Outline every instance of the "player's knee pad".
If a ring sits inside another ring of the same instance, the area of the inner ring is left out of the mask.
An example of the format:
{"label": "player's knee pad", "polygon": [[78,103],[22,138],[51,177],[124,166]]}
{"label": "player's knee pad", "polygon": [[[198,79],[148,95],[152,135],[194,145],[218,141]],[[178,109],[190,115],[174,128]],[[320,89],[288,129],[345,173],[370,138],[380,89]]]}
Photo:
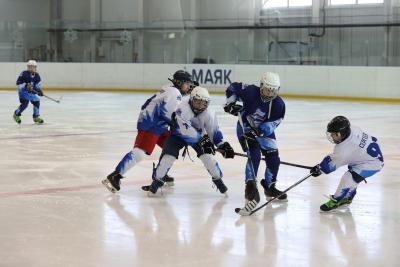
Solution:
{"label": "player's knee pad", "polygon": [[212,178],[217,179],[222,178],[223,176],[222,172],[217,162],[212,155],[208,154],[204,154],[199,157],[203,164],[206,168],[209,173],[212,177]]}
{"label": "player's knee pad", "polygon": [[132,149],[133,157],[134,158],[136,163],[137,163],[143,160],[145,156],[145,151],[141,150],[143,149],[137,148],[136,147]]}

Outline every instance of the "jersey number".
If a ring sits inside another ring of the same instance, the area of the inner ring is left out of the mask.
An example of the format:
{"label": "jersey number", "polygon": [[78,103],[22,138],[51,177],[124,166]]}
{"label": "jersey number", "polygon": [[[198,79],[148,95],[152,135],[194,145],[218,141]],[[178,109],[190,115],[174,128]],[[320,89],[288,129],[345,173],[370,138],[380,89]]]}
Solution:
{"label": "jersey number", "polygon": [[377,138],[371,136],[372,140],[372,144],[371,142],[369,146],[368,145],[367,151],[368,155],[370,155],[371,157],[378,158],[382,163],[383,161],[383,156],[379,146],[376,142],[377,140]]}

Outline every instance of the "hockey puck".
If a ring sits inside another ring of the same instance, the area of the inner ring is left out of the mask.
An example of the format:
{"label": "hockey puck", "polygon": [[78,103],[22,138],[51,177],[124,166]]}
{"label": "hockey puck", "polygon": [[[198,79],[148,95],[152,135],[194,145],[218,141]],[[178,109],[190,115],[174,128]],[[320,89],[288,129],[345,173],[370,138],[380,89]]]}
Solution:
{"label": "hockey puck", "polygon": [[239,208],[235,208],[235,212],[238,213],[239,213],[241,209]]}

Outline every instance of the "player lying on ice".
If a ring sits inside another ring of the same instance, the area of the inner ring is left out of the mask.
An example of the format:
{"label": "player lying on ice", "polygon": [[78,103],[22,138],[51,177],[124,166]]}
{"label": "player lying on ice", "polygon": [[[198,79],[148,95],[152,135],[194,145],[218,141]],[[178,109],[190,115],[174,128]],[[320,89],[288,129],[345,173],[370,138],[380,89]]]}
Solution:
{"label": "player lying on ice", "polygon": [[[119,163],[113,172],[106,177],[102,182],[105,187],[114,193],[120,190],[120,181],[125,173],[131,168],[141,161],[142,161],[146,154],[151,156],[156,144],[163,148],[165,140],[170,134],[169,129],[171,122],[171,116],[175,111],[181,101],[183,96],[189,93],[193,85],[192,77],[187,71],[179,70],[173,74],[173,79],[168,79],[174,84],[162,87],[161,91],[149,98],[143,105],[138,119],[137,126],[138,131],[133,149],[126,154]],[[173,177],[165,176],[166,182],[173,184]]]}
{"label": "player lying on ice", "polygon": [[[248,215],[256,206],[260,201],[260,196],[258,191],[256,178],[261,158],[261,154],[265,156],[266,169],[264,176],[260,183],[264,190],[267,199],[279,196],[282,192],[275,187],[280,163],[280,159],[274,130],[279,126],[283,119],[285,114],[285,104],[282,98],[278,94],[280,87],[280,79],[278,74],[270,72],[266,72],[260,79],[260,86],[243,84],[236,82],[231,84],[226,91],[226,104],[223,109],[232,115],[239,116],[239,121],[237,125],[237,136],[244,151],[247,152],[249,158],[245,168],[245,199],[246,205],[239,213],[242,215]],[[287,201],[287,194],[282,194],[277,200]],[[243,106],[235,103],[242,102]]]}
{"label": "player lying on ice", "polygon": [[330,121],[327,126],[327,137],[329,141],[335,144],[333,152],[324,158],[321,163],[313,167],[310,172],[314,176],[319,176],[322,172],[326,174],[330,173],[342,166],[347,165],[348,169],[342,177],[335,194],[330,196],[330,200],[324,204],[320,206],[320,210],[324,212],[333,210],[341,206],[351,204],[356,192],[358,184],[381,170],[384,164],[384,159],[376,138],[364,132],[359,128],[350,124],[349,120],[345,117],[341,116],[337,116]]}
{"label": "player lying on ice", "polygon": [[190,146],[196,151],[197,155],[211,176],[213,182],[221,193],[225,193],[228,190],[222,179],[223,174],[217,162],[213,156],[215,153],[215,144],[220,152],[226,158],[234,158],[234,151],[229,143],[224,141],[222,132],[220,131],[216,116],[209,111],[208,106],[210,101],[210,97],[207,89],[197,86],[191,91],[189,99],[184,99],[178,107],[173,116],[173,123],[171,127],[171,134],[167,139],[165,144],[157,166],[153,171],[152,180],[152,184],[142,187],[143,191],[148,191],[150,195],[155,194],[159,188],[163,186],[168,171],[178,157],[180,149]]}

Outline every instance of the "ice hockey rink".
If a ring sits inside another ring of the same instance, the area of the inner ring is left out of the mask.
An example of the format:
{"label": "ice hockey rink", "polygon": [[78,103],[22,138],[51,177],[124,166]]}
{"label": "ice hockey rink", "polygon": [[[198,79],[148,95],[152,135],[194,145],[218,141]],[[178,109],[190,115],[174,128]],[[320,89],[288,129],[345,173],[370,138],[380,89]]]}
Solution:
{"label": "ice hockey rink", "polygon": [[[400,227],[398,163],[400,159],[400,106],[395,104],[286,99],[286,118],[276,131],[281,160],[306,165],[315,165],[334,147],[325,138],[326,123],[336,115],[343,115],[379,140],[385,161],[384,170],[359,186],[358,193],[351,206],[332,213],[319,213],[319,206],[327,200],[323,195],[334,193],[344,168],[331,174],[309,179],[288,192],[288,203],[273,203],[249,217],[241,217],[233,210],[244,205],[244,183],[243,172],[245,162],[244,158],[225,159],[217,155],[228,190],[228,197],[223,196],[212,187],[211,179],[191,149],[191,158],[179,159],[170,171],[176,182],[175,187],[163,189],[156,197],[150,198],[139,188],[151,181],[152,163],[157,161],[161,151],[158,147],[153,154],[128,172],[119,193],[113,195],[102,186],[101,180],[114,169],[119,160],[131,149],[136,133],[136,122],[140,106],[150,95],[140,94],[88,92],[73,93],[61,92],[44,92],[55,98],[63,97],[60,104],[42,98],[41,111],[45,125],[33,125],[31,104],[24,113],[21,126],[12,121],[12,112],[19,104],[16,92],[7,91],[0,94],[3,103],[0,107],[0,213],[0,267],[39,266],[225,266],[398,266]],[[224,100],[223,95],[213,95],[211,109],[216,111],[226,139],[241,153],[235,134],[236,118],[224,113],[222,107]],[[277,187],[283,190],[307,175],[307,170],[281,165]],[[262,177],[265,168],[260,168],[258,179]]]}

